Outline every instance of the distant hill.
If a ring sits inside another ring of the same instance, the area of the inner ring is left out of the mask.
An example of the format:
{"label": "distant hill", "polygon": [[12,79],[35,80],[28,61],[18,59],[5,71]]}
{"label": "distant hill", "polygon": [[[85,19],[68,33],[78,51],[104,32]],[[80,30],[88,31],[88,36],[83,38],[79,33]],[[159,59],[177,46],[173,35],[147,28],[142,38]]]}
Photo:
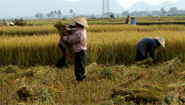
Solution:
{"label": "distant hill", "polygon": [[[73,9],[76,14],[98,14],[98,10],[100,15],[101,13],[102,15],[102,0],[80,0],[82,1],[72,2],[67,2],[67,5],[64,4],[62,7],[65,6],[65,8],[68,8],[66,12],[69,12],[69,9]],[[119,12],[119,13],[125,10],[123,7],[114,0],[109,0],[110,12]]]}
{"label": "distant hill", "polygon": [[126,10],[130,12],[137,11],[150,11],[150,10],[153,6],[145,2],[138,2],[136,3],[129,8]]}
{"label": "distant hill", "polygon": [[[1,0],[0,3],[0,18],[5,17],[34,17],[34,16],[37,12],[45,14],[50,12],[56,10],[56,11],[61,10],[63,16],[66,15],[70,15],[70,9],[73,9],[73,13],[74,13],[78,15],[80,14],[83,15],[91,14],[90,15],[94,14],[95,15],[100,15],[101,17],[102,11],[102,0],[82,0],[74,2],[69,2],[65,0]],[[163,3],[159,5],[151,5],[145,2],[138,2],[133,5],[129,8],[127,10],[122,7],[116,0],[109,0],[110,6],[110,12],[117,13],[121,13],[124,11],[130,11],[128,12],[137,11],[153,11],[155,10],[160,11],[160,10],[163,6],[166,11],[167,11],[172,7],[177,7],[178,10],[185,10],[185,5],[184,7],[185,1],[185,0],[179,0],[178,2],[174,3],[168,0]]]}
{"label": "distant hill", "polygon": [[161,4],[154,6],[144,2],[138,2],[133,5],[129,8],[126,10],[130,12],[137,11],[155,11],[153,10],[161,11],[159,10],[163,7],[167,12],[171,7],[177,7],[178,10],[185,10],[185,5],[184,7],[185,1],[185,0],[181,0],[175,3],[170,1],[166,1]]}
{"label": "distant hill", "polygon": [[[61,10],[62,14],[65,15],[69,15],[70,13],[70,9],[73,9],[74,13],[77,14],[94,14],[99,15],[97,14],[102,14],[102,0],[82,0],[74,2],[68,2],[65,0],[1,0],[0,7],[0,17],[7,16],[13,17],[14,16],[34,16],[37,12],[47,14],[45,13],[49,13],[51,11],[58,10],[56,11]],[[111,0],[109,1],[110,5],[110,12],[121,12],[125,10],[121,5],[114,0]]]}

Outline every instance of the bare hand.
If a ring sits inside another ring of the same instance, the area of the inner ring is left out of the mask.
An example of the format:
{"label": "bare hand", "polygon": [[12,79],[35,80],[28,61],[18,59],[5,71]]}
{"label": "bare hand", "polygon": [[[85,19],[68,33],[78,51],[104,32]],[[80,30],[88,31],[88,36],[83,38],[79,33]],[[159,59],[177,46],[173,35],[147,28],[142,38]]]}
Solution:
{"label": "bare hand", "polygon": [[63,29],[66,30],[66,25],[63,25]]}
{"label": "bare hand", "polygon": [[63,38],[62,31],[64,30],[60,30],[59,32],[59,36],[62,38]]}

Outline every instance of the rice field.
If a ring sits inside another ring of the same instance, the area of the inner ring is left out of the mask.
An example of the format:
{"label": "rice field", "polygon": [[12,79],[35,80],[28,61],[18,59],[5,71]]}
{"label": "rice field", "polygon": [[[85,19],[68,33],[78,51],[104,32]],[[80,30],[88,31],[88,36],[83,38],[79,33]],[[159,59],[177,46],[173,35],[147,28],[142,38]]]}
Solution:
{"label": "rice field", "polygon": [[[102,25],[94,26],[93,24],[92,29],[87,29],[88,43],[88,63],[96,62],[106,64],[121,64],[128,65],[134,63],[136,55],[136,51],[135,46],[139,40],[145,37],[151,37],[153,38],[157,36],[160,37],[164,37],[166,40],[166,48],[164,49],[160,47],[159,49],[161,54],[159,62],[163,62],[174,58],[175,57],[179,57],[184,63],[184,50],[185,52],[184,45],[184,26],[171,25],[153,26],[140,26],[112,25],[106,26]],[[0,64],[5,66],[10,64],[17,65],[22,67],[26,67],[38,65],[46,66],[47,65],[52,65],[56,63],[58,59],[62,56],[62,52],[60,50],[58,46],[59,34],[42,34],[40,35],[25,35],[21,36],[15,35],[14,36],[10,35],[2,35],[0,39],[0,52],[1,50],[0,57],[1,61]],[[158,51],[156,49],[156,57]],[[33,26],[33,31],[35,28]],[[40,27],[36,29],[41,29]]]}
{"label": "rice field", "polygon": [[[49,20],[48,24],[38,26],[30,26],[20,27],[16,26],[12,27],[8,26],[0,26],[0,96],[0,104],[4,105],[5,104],[33,105],[37,104],[52,105],[59,105],[63,104],[68,105],[75,104],[79,105],[83,104],[94,105],[118,105],[123,104],[127,105],[140,104],[154,105],[152,104],[163,105],[185,104],[184,97],[185,63],[184,65],[185,57],[184,53],[185,51],[185,27],[182,25],[150,25],[150,26],[114,25],[91,24],[89,29],[87,27],[88,47],[88,64],[86,67],[86,73],[87,77],[85,82],[79,86],[75,80],[73,62],[69,63],[69,67],[58,71],[54,70],[54,66],[60,58],[63,55],[58,46],[59,35],[53,24],[52,25]],[[166,40],[165,48],[160,47],[156,49],[156,59],[157,63],[155,64],[150,61],[143,63],[135,63],[136,55],[136,45],[140,39],[145,37],[164,37]],[[170,17],[166,17],[166,20],[173,21]],[[184,17],[177,17],[174,19],[184,19]],[[44,24],[45,20],[38,20]],[[143,21],[142,17],[137,20]],[[111,21],[119,22],[117,19]],[[88,20],[92,22],[95,20]],[[107,21],[106,19],[101,21]]]}
{"label": "rice field", "polygon": [[[134,27],[130,25],[90,25],[90,28],[87,28],[87,32],[112,32],[127,31],[131,31],[136,32],[134,31],[145,32],[152,32],[161,30],[168,31],[184,31],[185,29],[185,27],[182,25],[161,25],[143,26],[136,26]],[[40,35],[45,35],[58,34],[58,32],[56,28],[52,25],[45,25],[41,26],[26,26],[22,27],[18,26],[9,27],[5,26],[1,27],[0,34],[0,36],[30,36],[35,35],[39,36]]]}

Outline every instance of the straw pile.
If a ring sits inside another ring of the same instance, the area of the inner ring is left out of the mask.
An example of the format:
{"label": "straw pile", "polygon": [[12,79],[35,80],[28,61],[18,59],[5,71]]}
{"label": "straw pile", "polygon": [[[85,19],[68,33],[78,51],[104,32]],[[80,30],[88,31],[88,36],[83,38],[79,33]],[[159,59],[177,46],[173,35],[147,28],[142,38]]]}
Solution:
{"label": "straw pile", "polygon": [[132,65],[131,68],[145,67],[147,66],[145,65],[148,65],[152,63],[153,61],[153,60],[150,56],[149,58],[141,61],[139,61]]}
{"label": "straw pile", "polygon": [[99,79],[112,79],[114,77],[114,73],[112,72],[113,71],[107,68],[104,68],[104,69],[100,71],[100,74]]}
{"label": "straw pile", "polygon": [[[74,52],[72,47],[73,46],[67,43],[68,42],[63,41],[64,45],[65,45],[66,57],[66,62],[73,62],[74,60],[74,56],[75,58]],[[62,22],[60,22],[60,21],[56,23],[55,26],[58,30],[59,31],[63,29],[64,28]],[[66,36],[70,36],[69,35],[64,29],[62,32],[62,35]]]}
{"label": "straw pile", "polygon": [[167,73],[168,74],[169,73],[170,74],[175,71],[178,71],[179,69],[182,65],[181,60],[180,61],[177,57],[169,61],[165,62],[160,66],[159,65],[158,69],[165,74]]}
{"label": "straw pile", "polygon": [[145,77],[146,76],[146,72],[142,72],[140,73],[136,76],[136,77],[124,82],[119,85],[122,87],[124,87],[137,81]]}
{"label": "straw pile", "polygon": [[3,72],[8,73],[16,73],[20,71],[20,70],[17,66],[9,65],[3,70]]}
{"label": "straw pile", "polygon": [[29,25],[26,20],[25,22],[23,18],[22,17],[19,21],[19,19],[15,19],[15,25],[20,26],[28,26]]}
{"label": "straw pile", "polygon": [[112,98],[114,98],[118,96],[122,96],[125,97],[125,102],[129,102],[132,101],[137,104],[145,103],[143,104],[152,103],[159,103],[163,101],[165,97],[165,94],[162,92],[154,91],[143,88],[138,88],[140,89],[135,89],[131,90],[127,89],[113,89]]}

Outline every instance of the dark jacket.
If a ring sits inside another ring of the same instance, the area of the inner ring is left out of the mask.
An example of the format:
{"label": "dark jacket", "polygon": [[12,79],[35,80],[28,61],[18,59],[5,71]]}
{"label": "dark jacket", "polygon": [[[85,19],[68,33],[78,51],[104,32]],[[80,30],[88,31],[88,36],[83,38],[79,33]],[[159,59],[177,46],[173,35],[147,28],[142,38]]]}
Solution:
{"label": "dark jacket", "polygon": [[157,40],[147,37],[142,39],[141,39],[136,46],[136,49],[140,51],[143,56],[145,56],[148,51],[150,54],[150,56],[153,60],[155,56],[154,57],[155,52],[155,48],[156,49],[158,45]]}
{"label": "dark jacket", "polygon": [[124,23],[128,24],[129,20],[129,18],[126,18],[126,22]]}

